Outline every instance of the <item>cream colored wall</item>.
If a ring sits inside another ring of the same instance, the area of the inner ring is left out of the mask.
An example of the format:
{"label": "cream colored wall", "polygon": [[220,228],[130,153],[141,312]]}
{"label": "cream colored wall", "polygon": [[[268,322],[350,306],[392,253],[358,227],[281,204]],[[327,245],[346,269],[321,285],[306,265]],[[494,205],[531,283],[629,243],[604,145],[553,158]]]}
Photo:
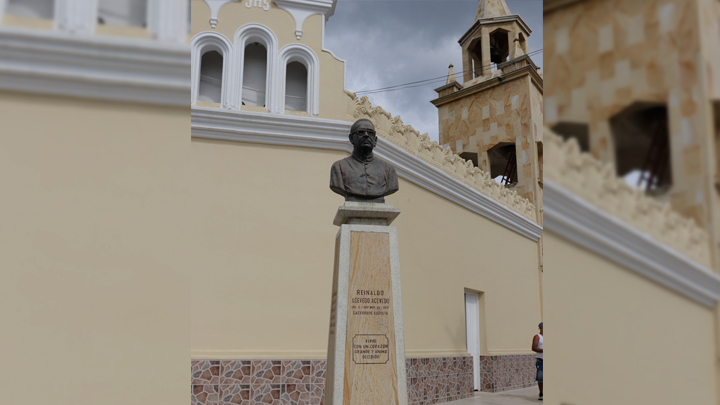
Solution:
{"label": "cream colored wall", "polygon": [[544,368],[546,404],[618,405],[657,404],[715,404],[714,320],[712,311],[605,259],[575,245],[547,231],[544,235],[546,272],[543,280],[544,290],[545,320],[548,325],[545,357],[548,361]]}
{"label": "cream colored wall", "polygon": [[187,263],[188,248],[185,227],[186,175],[189,141],[189,109],[151,106],[0,92],[0,182],[3,194],[0,233],[2,281],[0,285],[0,339],[4,348],[2,372],[3,403],[103,404],[143,403],[174,404],[187,402],[188,380],[190,284]]}
{"label": "cream colored wall", "polygon": [[[295,34],[295,21],[289,13],[277,7],[274,2],[270,2],[270,9],[266,11],[256,7],[246,8],[243,1],[230,3],[224,6],[218,14],[218,23],[215,30],[209,25],[210,11],[207,5],[201,0],[191,0],[191,31],[193,35],[203,31],[215,31],[222,34],[232,42],[234,35],[238,28],[249,23],[261,24],[271,29],[277,38],[279,49],[289,44],[300,43],[310,47],[318,58],[320,66],[320,105],[318,117],[323,118],[346,120],[348,104],[344,92],[344,62],[337,59],[329,52],[322,50],[322,29],[323,17],[319,15],[314,15],[306,19],[302,27],[303,31],[301,39],[297,40]],[[288,111],[287,114],[298,115]]]}
{"label": "cream colored wall", "polygon": [[[331,224],[337,208],[344,200],[329,190],[329,170],[333,162],[348,155],[342,152],[313,149],[193,139],[191,147],[191,172],[193,237],[192,288],[192,346],[194,358],[324,358],[326,354],[335,235],[339,229]],[[464,288],[485,292],[487,347],[491,353],[528,353],[530,340],[540,317],[537,277],[537,243],[526,238],[401,179],[400,191],[386,200],[403,211],[395,222],[399,235],[406,350],[409,356],[465,355]]]}

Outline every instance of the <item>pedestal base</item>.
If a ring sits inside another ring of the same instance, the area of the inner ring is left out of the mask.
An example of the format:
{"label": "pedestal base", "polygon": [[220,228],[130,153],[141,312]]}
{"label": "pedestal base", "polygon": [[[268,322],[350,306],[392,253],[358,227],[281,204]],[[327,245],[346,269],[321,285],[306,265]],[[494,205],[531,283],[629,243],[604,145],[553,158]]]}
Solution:
{"label": "pedestal base", "polygon": [[[325,396],[325,404],[346,405],[408,405],[402,315],[398,248],[396,227],[373,225],[343,224],[336,238],[335,267],[334,271]],[[392,210],[395,218],[399,212],[384,204],[372,204],[385,206],[380,208],[385,212]],[[372,215],[359,217],[372,220]]]}

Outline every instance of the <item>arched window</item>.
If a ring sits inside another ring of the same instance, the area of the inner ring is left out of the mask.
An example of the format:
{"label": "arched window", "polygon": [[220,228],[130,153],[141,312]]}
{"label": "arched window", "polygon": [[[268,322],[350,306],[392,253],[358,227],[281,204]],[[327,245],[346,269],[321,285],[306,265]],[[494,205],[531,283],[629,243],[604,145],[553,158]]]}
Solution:
{"label": "arched window", "polygon": [[254,42],[245,47],[244,55],[243,74],[242,97],[242,104],[250,106],[266,106],[267,64],[267,48],[258,42]]}
{"label": "arched window", "polygon": [[191,103],[195,104],[197,100],[210,102],[221,103],[221,107],[227,107],[228,77],[231,44],[223,35],[213,32],[202,32],[193,37],[191,45]]}
{"label": "arched window", "polygon": [[147,11],[148,9],[147,0],[98,0],[98,24],[128,26],[147,27]]}
{"label": "arched window", "polygon": [[308,72],[306,67],[301,62],[291,62],[287,64],[286,72],[285,95],[285,110],[298,111],[307,111],[307,94]]}
{"label": "arched window", "polygon": [[280,110],[307,111],[309,116],[317,115],[319,111],[319,62],[314,52],[307,46],[300,44],[290,44],[279,51],[279,69],[280,87],[277,97],[280,106]]}
{"label": "arched window", "polygon": [[252,23],[242,26],[235,32],[233,45],[234,49],[231,80],[232,94],[229,98],[229,108],[240,109],[241,105],[256,106],[265,106],[269,112],[282,112],[276,107],[275,94],[277,85],[274,71],[276,65],[278,42],[273,32],[263,25]]}
{"label": "arched window", "polygon": [[223,68],[223,56],[217,51],[212,50],[203,54],[201,61],[200,78],[197,100],[216,103],[221,103]]}
{"label": "arched window", "polygon": [[7,3],[5,13],[25,17],[43,19],[54,19],[54,0],[8,0]]}

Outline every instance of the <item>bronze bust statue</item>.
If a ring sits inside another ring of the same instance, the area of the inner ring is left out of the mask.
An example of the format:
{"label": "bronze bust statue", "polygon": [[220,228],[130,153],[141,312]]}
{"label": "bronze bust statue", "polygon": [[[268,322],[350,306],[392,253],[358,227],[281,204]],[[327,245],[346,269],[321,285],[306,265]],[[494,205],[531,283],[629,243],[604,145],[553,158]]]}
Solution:
{"label": "bronze bust statue", "polygon": [[346,201],[385,203],[384,197],[394,193],[399,189],[397,175],[393,166],[381,159],[373,156],[373,148],[378,144],[374,126],[369,119],[360,119],[352,125],[349,139],[354,147],[352,155],[333,164],[331,170],[330,187],[332,191],[345,197]]}

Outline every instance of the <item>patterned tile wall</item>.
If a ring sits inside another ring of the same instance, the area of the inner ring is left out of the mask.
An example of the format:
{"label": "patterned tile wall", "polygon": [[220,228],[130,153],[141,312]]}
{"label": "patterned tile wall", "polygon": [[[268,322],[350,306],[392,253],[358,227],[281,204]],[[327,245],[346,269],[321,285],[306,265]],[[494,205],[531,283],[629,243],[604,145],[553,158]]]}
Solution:
{"label": "patterned tile wall", "polygon": [[280,405],[319,405],[323,403],[323,393],[325,385],[326,360],[192,360],[191,365],[192,381],[191,405],[224,405],[228,404],[245,405],[265,404]]}
{"label": "patterned tile wall", "polygon": [[[191,405],[258,405],[262,404],[283,405],[323,405],[324,399],[326,360],[193,360],[191,364],[192,384]],[[406,359],[408,397],[410,405],[429,405],[473,397],[473,374],[471,357],[436,357]],[[535,369],[533,355],[505,355],[501,356],[481,356],[482,391],[497,392],[512,389],[534,386]]]}
{"label": "patterned tile wall", "polygon": [[447,402],[472,397],[473,393],[473,374],[471,357],[437,357],[435,358],[420,358],[406,359],[408,398],[409,405],[427,405]]}
{"label": "patterned tile wall", "polygon": [[481,391],[488,392],[498,392],[529,387],[536,385],[535,378],[536,373],[535,362],[535,358],[533,354],[527,354],[523,355],[512,355],[480,356],[481,382]]}

